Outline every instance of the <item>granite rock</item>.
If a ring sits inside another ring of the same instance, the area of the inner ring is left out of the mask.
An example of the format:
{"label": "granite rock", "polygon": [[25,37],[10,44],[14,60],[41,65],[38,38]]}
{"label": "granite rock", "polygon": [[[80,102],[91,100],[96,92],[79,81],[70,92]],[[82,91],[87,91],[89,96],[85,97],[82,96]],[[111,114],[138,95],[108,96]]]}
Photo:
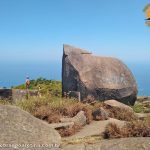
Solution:
{"label": "granite rock", "polygon": [[82,100],[86,99],[89,95],[93,96],[97,100],[104,100],[115,99],[119,101],[130,105],[134,105],[136,99],[137,93],[137,85],[132,73],[131,72],[125,64],[121,61],[115,58],[111,57],[107,57],[95,56],[88,52],[88,51],[73,47],[68,45],[64,45],[63,50],[62,71],[62,80],[63,84],[62,88],[62,92],[77,91],[81,92],[81,100]]}

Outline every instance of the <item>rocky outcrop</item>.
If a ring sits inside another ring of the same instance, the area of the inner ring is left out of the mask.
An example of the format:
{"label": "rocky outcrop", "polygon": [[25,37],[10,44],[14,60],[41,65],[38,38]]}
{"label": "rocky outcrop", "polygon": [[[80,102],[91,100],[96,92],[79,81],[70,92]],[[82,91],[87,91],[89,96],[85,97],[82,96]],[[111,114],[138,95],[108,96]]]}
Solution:
{"label": "rocky outcrop", "polygon": [[[5,144],[9,143],[10,144],[10,148],[5,145],[7,147],[2,146],[0,149],[3,150],[11,150],[15,149],[24,150],[28,148],[26,147],[22,147],[26,145],[26,146],[29,145],[28,149],[33,150],[37,149],[40,150],[47,150],[54,146],[59,146],[61,142],[61,138],[57,131],[51,128],[47,123],[40,120],[34,117],[28,113],[16,107],[12,106],[10,106],[0,105],[0,144]],[[14,145],[12,148],[13,144],[21,144],[23,145],[21,147],[14,147],[18,145]],[[35,146],[39,146],[39,144],[41,144],[40,147],[33,147]],[[47,146],[46,148],[46,144],[49,144],[48,148]]]}
{"label": "rocky outcrop", "polygon": [[62,79],[63,85],[62,89],[63,93],[66,92],[66,93],[70,91],[79,91],[81,94],[81,100],[85,99],[89,96],[94,96],[95,99],[100,100],[104,100],[115,99],[124,103],[128,104],[133,105],[136,99],[137,93],[137,87],[136,82],[132,74],[125,64],[124,64],[119,60],[115,58],[107,57],[101,57],[95,56],[90,53],[87,51],[67,45],[64,45],[63,57],[62,64]]}
{"label": "rocky outcrop", "polygon": [[134,112],[132,108],[131,107],[121,103],[115,100],[108,100],[104,102],[104,104],[110,106],[115,109],[116,108],[128,111]]}

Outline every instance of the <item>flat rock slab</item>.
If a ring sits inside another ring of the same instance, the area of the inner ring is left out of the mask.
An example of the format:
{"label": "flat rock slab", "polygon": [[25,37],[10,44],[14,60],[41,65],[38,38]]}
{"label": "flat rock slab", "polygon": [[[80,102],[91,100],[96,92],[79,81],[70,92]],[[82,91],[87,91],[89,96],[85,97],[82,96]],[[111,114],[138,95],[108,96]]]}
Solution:
{"label": "flat rock slab", "polygon": [[79,132],[72,136],[65,138],[65,139],[69,140],[74,139],[83,138],[91,136],[101,135],[101,133],[105,131],[106,126],[110,123],[115,123],[119,126],[122,127],[125,123],[126,122],[122,121],[116,119],[110,118],[109,120],[99,121],[93,121],[88,125],[87,125],[80,130]]}
{"label": "flat rock slab", "polygon": [[[16,149],[23,150],[28,150],[26,149],[33,150],[37,149],[40,150],[47,150],[53,147],[56,147],[60,145],[61,143],[61,138],[57,131],[52,128],[45,122],[38,119],[26,112],[17,107],[13,106],[4,105],[0,105],[0,144],[5,144],[7,143],[12,145],[10,147],[6,147],[1,145],[0,150],[12,150]],[[17,144],[22,144],[21,148],[17,146]],[[23,145],[27,144],[24,147]],[[27,145],[29,145],[28,149],[27,146]],[[33,147],[36,146],[38,147]]]}
{"label": "flat rock slab", "polygon": [[141,137],[137,137],[139,138],[127,138],[117,139],[107,140],[103,140],[98,143],[92,144],[83,144],[69,145],[65,146],[62,150],[150,150],[150,137],[145,138]]}

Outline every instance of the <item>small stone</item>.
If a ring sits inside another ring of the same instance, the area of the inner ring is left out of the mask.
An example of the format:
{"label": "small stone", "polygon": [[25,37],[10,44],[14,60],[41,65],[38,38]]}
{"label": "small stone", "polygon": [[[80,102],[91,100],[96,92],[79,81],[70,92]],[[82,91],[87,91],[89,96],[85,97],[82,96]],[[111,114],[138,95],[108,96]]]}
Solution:
{"label": "small stone", "polygon": [[93,111],[92,115],[94,120],[98,121],[99,120],[107,120],[109,117],[108,111],[107,113],[106,110],[105,110],[101,107],[99,108],[94,111]]}
{"label": "small stone", "polygon": [[86,121],[87,119],[85,115],[84,111],[79,111],[81,112],[78,112],[76,116],[72,118],[62,118],[60,119],[62,123],[69,122],[74,122],[74,124],[82,126],[86,125]]}

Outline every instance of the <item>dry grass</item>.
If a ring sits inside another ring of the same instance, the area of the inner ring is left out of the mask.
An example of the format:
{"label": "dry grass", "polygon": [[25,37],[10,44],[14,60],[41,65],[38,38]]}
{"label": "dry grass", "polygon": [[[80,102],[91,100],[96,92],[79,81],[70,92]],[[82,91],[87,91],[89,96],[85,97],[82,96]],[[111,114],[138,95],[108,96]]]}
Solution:
{"label": "dry grass", "polygon": [[110,125],[109,123],[105,130],[103,134],[103,138],[105,139],[112,138],[120,138],[123,136],[119,133],[121,133],[121,129],[114,123],[110,123]]}
{"label": "dry grass", "polygon": [[[68,117],[74,117],[77,113],[81,111],[81,110],[84,111],[87,119],[87,124],[89,124],[93,119],[92,112],[97,109],[102,107],[103,108],[108,112],[109,116],[110,117],[115,118],[121,120],[129,121],[134,120],[136,120],[136,118],[133,113],[133,112],[121,109],[109,107],[102,102],[96,102],[94,105],[84,104],[80,102],[70,99],[64,99],[56,97],[52,97],[48,96],[50,97],[40,97],[42,98],[36,97],[31,97],[31,98],[27,100],[25,99],[16,103],[15,105],[30,113],[36,117],[49,123],[56,123],[60,122],[60,119],[65,116]],[[138,125],[138,129],[137,129],[136,133],[137,133],[136,135],[132,133],[133,136],[138,136],[137,131],[141,130],[140,131],[144,128],[145,128],[145,133],[143,130],[142,135],[144,136],[148,136],[149,134],[149,129],[146,123],[136,122],[135,124],[134,121],[127,126],[121,129],[114,125],[113,124],[108,126],[106,131],[105,132],[104,137],[110,138],[117,137],[126,137],[130,136],[130,130],[133,128],[135,132],[137,126],[135,125]],[[59,132],[63,137],[72,135],[76,132],[82,127],[76,125],[71,128],[61,129],[60,128]],[[145,134],[148,133],[147,135]]]}
{"label": "dry grass", "polygon": [[39,107],[49,105],[50,101],[51,102],[50,98],[42,97],[41,98],[37,97],[32,97],[29,99],[22,99],[22,100],[15,103],[14,105],[19,107],[24,110],[32,114],[34,114],[34,113]]}
{"label": "dry grass", "polygon": [[63,116],[71,117],[71,118],[77,115],[77,113],[81,111],[81,110],[84,111],[87,119],[87,124],[89,124],[92,120],[92,110],[91,106],[78,102],[73,101],[72,104],[70,101],[69,103],[67,102],[71,100],[64,100],[62,105],[60,106],[62,107],[57,108],[57,111]]}
{"label": "dry grass", "polygon": [[96,102],[93,107],[93,110],[103,107],[107,106],[103,103],[105,102]]}
{"label": "dry grass", "polygon": [[0,99],[0,104],[5,105],[12,105],[12,102],[10,100]]}
{"label": "dry grass", "polygon": [[135,115],[134,116],[134,112],[124,109],[120,108],[122,109],[116,107],[115,109],[115,107],[111,107],[111,106],[104,104],[106,103],[100,102],[96,102],[98,103],[94,104],[93,110],[95,110],[101,107],[105,109],[108,113],[110,118],[114,118],[120,120],[128,121],[135,120],[137,119]]}
{"label": "dry grass", "polygon": [[[27,111],[36,117],[49,123],[59,123],[61,118],[65,116],[71,118],[77,115],[77,113],[81,111],[81,110],[84,111],[87,119],[86,121],[88,125],[92,120],[92,109],[93,107],[88,104],[84,104],[80,102],[70,99],[64,99],[56,97],[43,97],[41,98],[33,97],[27,100],[25,99],[17,103],[16,105],[20,107],[24,110]],[[69,136],[75,134],[81,127],[77,125],[75,125],[71,128],[66,128],[60,129],[58,130],[60,134],[62,137],[67,136]]]}
{"label": "dry grass", "polygon": [[116,108],[114,108],[110,106],[104,105],[104,107],[107,111],[109,113],[109,117],[114,118],[120,120],[128,121],[135,120],[137,119],[135,115],[134,116],[134,112],[124,109]]}
{"label": "dry grass", "polygon": [[27,100],[25,99],[15,104],[16,105],[26,111],[27,111],[33,115],[38,118],[46,121],[49,123],[56,123],[60,121],[60,119],[62,116],[73,117],[79,112],[82,110],[84,111],[87,118],[87,124],[89,124],[92,120],[92,106],[88,105],[89,104],[84,104],[80,102],[70,99],[63,99],[55,97],[43,97],[41,98],[33,97]]}
{"label": "dry grass", "polygon": [[55,111],[54,111],[48,106],[42,106],[38,108],[37,109],[34,113],[33,115],[38,118],[42,120],[44,120],[48,122],[49,123],[59,123],[61,118],[61,114],[59,112]]}
{"label": "dry grass", "polygon": [[124,127],[120,128],[115,124],[112,123],[107,126],[105,132],[104,131],[103,136],[105,139],[112,138],[119,138],[134,137],[150,137],[150,120],[146,119],[148,120],[140,121],[142,120],[137,120],[126,123],[126,125]]}
{"label": "dry grass", "polygon": [[71,128],[58,129],[58,131],[62,138],[63,137],[67,137],[73,135],[81,129],[82,127],[78,125],[75,125]]}
{"label": "dry grass", "polygon": [[84,111],[87,119],[87,124],[89,124],[93,119],[92,112],[97,109],[102,107],[108,112],[109,116],[109,117],[114,118],[121,120],[129,121],[135,119],[134,113],[129,111],[116,108],[110,107],[106,105],[102,102],[96,102],[93,106],[88,104],[84,104],[75,100],[69,99],[64,99],[56,97],[52,97],[48,96],[50,97],[43,97],[39,98],[37,97],[33,97],[27,100],[25,99],[14,105],[16,105],[20,107],[24,110],[27,111],[36,117],[46,121],[49,123],[56,123],[60,121],[60,117],[65,116],[69,117],[73,117],[79,112],[82,110]]}

